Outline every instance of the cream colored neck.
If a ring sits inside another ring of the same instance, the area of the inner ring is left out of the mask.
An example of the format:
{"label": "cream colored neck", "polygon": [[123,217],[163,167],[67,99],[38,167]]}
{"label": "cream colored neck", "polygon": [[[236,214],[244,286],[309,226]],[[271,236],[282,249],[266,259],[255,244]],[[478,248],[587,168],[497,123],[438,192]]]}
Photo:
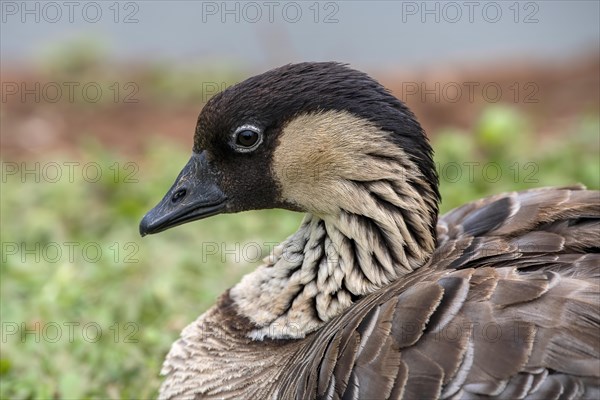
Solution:
{"label": "cream colored neck", "polygon": [[[418,221],[425,221],[426,205],[419,197],[404,197],[409,199],[401,208],[383,207],[379,204],[369,204],[370,196],[357,204],[363,204],[361,214],[342,210],[338,215],[318,217],[307,213],[297,232],[273,250],[272,254],[265,259],[266,264],[244,277],[240,283],[231,289],[230,294],[239,314],[249,319],[257,328],[248,334],[252,339],[261,340],[265,338],[301,338],[343,312],[359,298],[387,285],[424,264],[433,250],[435,243],[428,225]],[[369,187],[370,192],[380,192],[381,196],[388,195],[386,201],[390,204],[402,202],[403,197],[390,195],[383,183],[378,187]]]}
{"label": "cream colored neck", "polygon": [[[248,334],[254,339],[273,338],[301,338],[343,312],[362,296],[373,292],[423,265],[434,251],[435,239],[432,234],[437,218],[437,197],[434,185],[422,174],[418,164],[390,139],[391,133],[382,131],[377,125],[348,112],[331,110],[298,116],[284,127],[273,155],[272,172],[282,199],[308,212],[299,230],[278,247],[263,265],[248,275],[230,291],[230,296],[240,315],[249,319],[257,328]],[[295,174],[287,173],[290,167],[294,167]]]}

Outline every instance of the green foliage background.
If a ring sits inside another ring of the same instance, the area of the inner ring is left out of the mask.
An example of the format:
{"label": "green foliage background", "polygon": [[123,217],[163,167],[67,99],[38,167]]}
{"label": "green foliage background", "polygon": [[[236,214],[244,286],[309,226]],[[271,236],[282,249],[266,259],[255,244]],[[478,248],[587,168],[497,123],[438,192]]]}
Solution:
{"label": "green foliage background", "polygon": [[[104,175],[97,183],[88,182],[77,169],[72,183],[65,176],[54,183],[13,175],[3,178],[1,207],[2,261],[0,288],[1,292],[2,344],[0,363],[1,397],[8,399],[150,398],[156,396],[161,380],[158,374],[164,356],[182,329],[211,305],[218,295],[258,264],[257,245],[265,256],[271,243],[281,241],[295,230],[301,219],[301,214],[278,210],[260,211],[218,216],[142,239],[138,236],[138,224],[144,213],[159,201],[187,160],[189,153],[168,142],[156,141],[149,144],[133,167],[110,150],[90,143],[84,145],[80,166],[92,161],[100,165]],[[441,181],[442,210],[446,211],[465,202],[498,192],[542,186],[581,183],[596,189],[600,186],[598,115],[582,116],[562,138],[537,138],[529,131],[526,118],[511,108],[493,107],[484,112],[472,132],[443,131],[432,134]],[[72,160],[66,155],[52,154],[39,163]],[[65,244],[75,242],[74,256],[71,260]],[[6,247],[8,242],[19,247],[17,253]],[[92,246],[87,256],[81,252],[85,245]],[[63,249],[59,258],[53,250],[57,246]],[[92,250],[101,248],[101,258]],[[70,336],[69,323],[80,323],[73,326]]]}

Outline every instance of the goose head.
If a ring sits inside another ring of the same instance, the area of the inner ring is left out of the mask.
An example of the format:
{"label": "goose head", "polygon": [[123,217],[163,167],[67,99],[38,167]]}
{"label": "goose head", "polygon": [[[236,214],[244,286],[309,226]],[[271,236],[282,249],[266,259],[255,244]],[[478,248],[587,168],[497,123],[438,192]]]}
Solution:
{"label": "goose head", "polygon": [[439,197],[437,176],[432,158],[432,150],[423,130],[410,110],[376,81],[365,74],[338,63],[326,62],[287,65],[250,78],[212,97],[200,113],[195,130],[192,156],[160,203],[145,215],[140,225],[140,235],[153,234],[185,223],[219,214],[259,209],[278,208],[305,212],[327,221],[339,220],[344,215],[359,215],[385,225],[397,217],[405,222],[404,235],[410,235],[414,247],[422,253],[414,263],[422,263],[434,249]]}

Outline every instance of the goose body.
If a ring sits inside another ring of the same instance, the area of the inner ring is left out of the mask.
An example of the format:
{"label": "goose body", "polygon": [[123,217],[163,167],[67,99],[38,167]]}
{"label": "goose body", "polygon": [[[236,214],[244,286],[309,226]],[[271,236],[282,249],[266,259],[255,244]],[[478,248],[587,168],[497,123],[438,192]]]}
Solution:
{"label": "goose body", "polygon": [[411,111],[367,75],[335,63],[304,63],[285,66],[249,79],[211,98],[198,118],[193,155],[164,199],[145,216],[139,230],[144,235],[219,213],[278,207],[307,213],[298,231],[277,246],[259,267],[219,297],[216,304],[185,329],[173,345],[163,365],[164,382],[159,397],[166,399],[228,398],[235,399],[456,399],[460,398],[547,399],[600,398],[600,192],[579,187],[548,188],[500,194],[469,203],[438,218],[438,184],[429,143]]}

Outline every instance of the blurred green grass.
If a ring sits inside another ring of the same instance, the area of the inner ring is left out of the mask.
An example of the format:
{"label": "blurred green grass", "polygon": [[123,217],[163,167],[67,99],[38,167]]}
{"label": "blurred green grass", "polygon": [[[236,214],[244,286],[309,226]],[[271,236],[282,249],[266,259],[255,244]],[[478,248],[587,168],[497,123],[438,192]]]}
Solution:
{"label": "blurred green grass", "polygon": [[[214,217],[142,239],[138,236],[138,223],[143,214],[163,196],[190,154],[170,143],[156,139],[150,143],[133,165],[110,150],[92,143],[85,144],[71,181],[65,174],[55,182],[18,174],[3,176],[1,209],[2,261],[0,286],[1,292],[2,345],[0,360],[0,398],[15,399],[151,398],[155,396],[161,381],[158,374],[164,356],[184,326],[191,322],[212,304],[218,295],[258,264],[257,247],[265,256],[271,244],[282,240],[294,231],[301,219],[301,214],[278,210],[259,211]],[[471,133],[447,129],[433,135],[436,160],[441,176],[442,210],[446,211],[465,202],[490,194],[533,187],[579,183],[598,189],[600,180],[598,115],[583,116],[560,138],[535,138],[529,130],[526,117],[511,108],[495,107],[485,111]],[[97,182],[82,176],[83,166],[96,162],[103,174]],[[40,161],[41,168],[51,163],[74,161],[71,156],[53,154]]]}

